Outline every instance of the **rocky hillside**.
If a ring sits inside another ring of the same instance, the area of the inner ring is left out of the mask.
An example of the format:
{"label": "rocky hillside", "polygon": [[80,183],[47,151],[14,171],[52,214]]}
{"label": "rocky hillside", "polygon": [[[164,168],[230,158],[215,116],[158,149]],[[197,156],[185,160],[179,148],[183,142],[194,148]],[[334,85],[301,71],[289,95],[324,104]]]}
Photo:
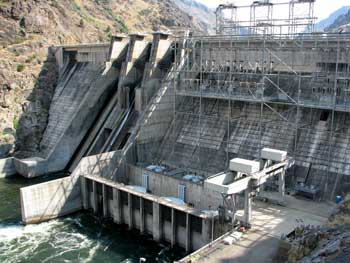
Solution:
{"label": "rocky hillside", "polygon": [[329,31],[338,31],[338,29],[342,29],[342,33],[343,32],[347,31],[346,32],[350,33],[350,8],[349,8],[347,13],[344,14],[339,16],[326,30]]}
{"label": "rocky hillside", "polygon": [[0,0],[0,133],[0,158],[15,154],[21,157],[33,155],[37,150],[43,132],[46,126],[50,103],[55,87],[57,71],[53,58],[48,55],[48,47],[52,45],[87,42],[106,42],[112,34],[120,32],[126,33],[134,31],[141,31],[146,32],[176,28],[190,28],[195,30],[206,31],[208,26],[202,18],[196,17],[195,13],[187,12],[172,0],[25,0]]}
{"label": "rocky hillside", "polygon": [[215,28],[216,18],[214,12],[214,10],[209,9],[209,8],[202,4],[192,0],[174,0],[174,1],[181,10],[188,13],[198,20],[208,33],[210,33],[214,32]]}
{"label": "rocky hillside", "polygon": [[285,240],[290,247],[288,254],[288,262],[309,263],[319,263],[323,262],[342,263],[349,262],[350,252],[350,200],[348,195],[344,201],[340,204],[329,219],[329,222],[323,226],[311,226],[299,225],[292,233],[287,236]]}
{"label": "rocky hillside", "polygon": [[331,14],[326,18],[316,23],[315,28],[316,31],[323,31],[327,28],[331,26],[337,19],[338,18],[343,15],[350,11],[350,6],[345,6],[337,10]]}

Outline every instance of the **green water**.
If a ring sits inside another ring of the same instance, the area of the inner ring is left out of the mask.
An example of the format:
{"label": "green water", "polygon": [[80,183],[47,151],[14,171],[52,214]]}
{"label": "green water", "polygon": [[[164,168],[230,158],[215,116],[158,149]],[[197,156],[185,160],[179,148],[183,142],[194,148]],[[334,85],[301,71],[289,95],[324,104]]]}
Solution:
{"label": "green water", "polygon": [[87,212],[78,213],[71,216],[35,225],[23,226],[20,221],[20,211],[19,188],[31,184],[47,180],[48,178],[37,179],[33,181],[29,181],[20,177],[15,177],[11,179],[0,179],[0,263],[28,262],[60,262],[64,263],[69,262],[104,262],[108,263],[129,262],[138,262],[141,257],[146,258],[146,262],[172,262],[183,257],[185,253],[181,250],[173,250],[165,246],[157,244],[147,237],[139,235],[138,232],[130,231],[109,221],[102,220]]}

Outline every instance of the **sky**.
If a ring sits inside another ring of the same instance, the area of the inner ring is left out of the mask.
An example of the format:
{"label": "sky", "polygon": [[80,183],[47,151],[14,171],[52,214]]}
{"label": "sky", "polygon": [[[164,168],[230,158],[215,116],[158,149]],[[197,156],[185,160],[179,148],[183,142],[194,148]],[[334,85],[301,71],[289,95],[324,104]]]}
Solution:
{"label": "sky", "polygon": [[[350,6],[350,0],[316,0],[315,7],[315,16],[320,20],[327,18],[329,15],[338,9],[344,6]],[[216,8],[219,4],[224,3],[228,3],[226,2],[232,3],[232,2],[239,6],[240,5],[249,5],[254,1],[252,0],[201,0],[197,0],[197,1],[202,3],[211,8]],[[270,2],[289,2],[289,0],[273,0]]]}

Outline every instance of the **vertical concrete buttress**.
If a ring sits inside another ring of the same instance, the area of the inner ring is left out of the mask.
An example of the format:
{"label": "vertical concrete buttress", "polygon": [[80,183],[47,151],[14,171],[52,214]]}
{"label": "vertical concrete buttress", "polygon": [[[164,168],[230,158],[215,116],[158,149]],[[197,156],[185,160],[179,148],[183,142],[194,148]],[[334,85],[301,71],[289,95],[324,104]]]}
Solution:
{"label": "vertical concrete buttress", "polygon": [[93,192],[92,193],[92,204],[94,213],[97,213],[98,211],[98,200],[97,187],[97,183],[94,181],[92,181]]}
{"label": "vertical concrete buttress", "polygon": [[186,213],[186,245],[185,250],[186,248],[186,253],[189,253],[191,250],[191,227],[190,214]]}
{"label": "vertical concrete buttress", "polygon": [[149,42],[145,40],[146,35],[140,34],[129,34],[130,40],[126,60],[127,61],[123,62],[119,81],[118,86],[118,103],[121,108],[127,108],[129,102],[126,97],[127,92],[126,92],[125,88],[132,79],[133,83],[137,74],[132,72],[136,61],[140,58],[146,49]]}
{"label": "vertical concrete buttress", "polygon": [[122,213],[121,198],[121,194],[119,189],[113,188],[113,196],[112,209],[113,219],[115,223],[120,224],[122,223],[122,217],[121,219]]}
{"label": "vertical concrete buttress", "polygon": [[124,48],[128,45],[129,41],[128,37],[125,35],[114,35],[116,36],[112,36],[110,45],[109,54],[109,61],[106,62],[106,67],[104,73],[104,74],[109,71],[112,66],[114,61],[118,59],[124,50]]}
{"label": "vertical concrete buttress", "polygon": [[144,234],[145,232],[145,221],[144,200],[141,196],[140,198],[140,230],[141,234]]}
{"label": "vertical concrete buttress", "polygon": [[87,185],[87,179],[83,177],[80,177],[81,186],[81,190],[83,206],[84,209],[88,209],[89,207],[89,200]]}
{"label": "vertical concrete buttress", "polygon": [[249,186],[245,191],[244,208],[244,222],[245,226],[250,227],[252,214],[252,203],[251,190]]}
{"label": "vertical concrete buttress", "polygon": [[128,216],[129,220],[128,224],[130,230],[131,229],[133,228],[133,204],[132,199],[133,201],[132,194],[130,193],[128,193]]}
{"label": "vertical concrete buttress", "polygon": [[[151,51],[149,60],[146,65],[143,76],[141,87],[136,90],[135,97],[135,110],[141,112],[145,106],[148,102],[150,98],[148,98],[150,88],[155,89],[154,85],[157,85],[157,80],[160,80],[162,77],[157,69],[159,65],[159,63],[164,57],[167,53],[171,47],[172,41],[171,34],[166,33],[162,32],[153,33],[153,38]],[[152,79],[156,81],[152,83]]]}
{"label": "vertical concrete buttress", "polygon": [[107,187],[104,183],[102,186],[103,205],[103,216],[106,218],[108,215],[108,202],[107,191]]}
{"label": "vertical concrete buttress", "polygon": [[283,202],[284,200],[285,202],[285,170],[282,170],[284,171],[279,174],[279,192],[281,196]]}
{"label": "vertical concrete buttress", "polygon": [[206,244],[212,241],[212,229],[211,224],[212,226],[212,219],[210,218],[206,218],[208,219],[202,219],[202,240],[203,244]]}
{"label": "vertical concrete buttress", "polygon": [[177,230],[176,223],[176,217],[175,210],[173,207],[171,210],[171,246],[174,247],[176,243],[176,228]]}
{"label": "vertical concrete buttress", "polygon": [[153,202],[153,239],[156,241],[160,241],[162,236],[162,230],[161,213],[161,208],[159,203]]}
{"label": "vertical concrete buttress", "polygon": [[116,35],[112,36],[111,41],[111,43],[109,53],[109,58],[110,62],[112,62],[118,58],[123,50],[127,45],[129,41],[127,35],[118,34],[120,35]]}

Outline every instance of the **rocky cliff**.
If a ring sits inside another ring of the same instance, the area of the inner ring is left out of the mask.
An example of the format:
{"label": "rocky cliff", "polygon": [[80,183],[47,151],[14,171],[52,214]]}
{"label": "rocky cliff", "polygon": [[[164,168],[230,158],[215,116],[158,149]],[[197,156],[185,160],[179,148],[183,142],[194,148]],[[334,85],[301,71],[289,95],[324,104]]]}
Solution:
{"label": "rocky cliff", "polygon": [[197,20],[200,24],[202,28],[203,28],[209,33],[215,32],[215,28],[216,18],[214,11],[210,9],[204,5],[193,0],[174,0],[175,4],[182,10],[187,13],[188,13]]}
{"label": "rocky cliff", "polygon": [[[54,59],[50,53],[48,47],[54,45],[87,42],[106,42],[112,34],[120,32],[126,33],[136,31],[146,32],[176,28],[190,28],[201,31],[205,31],[209,28],[205,21],[196,17],[195,13],[185,12],[185,8],[176,4],[173,0],[25,0],[0,0],[0,133],[0,158],[15,155],[21,157],[31,156],[37,151],[44,131],[46,127],[50,102],[54,92],[57,78],[57,69]],[[192,10],[190,5],[188,10]]]}
{"label": "rocky cliff", "polygon": [[350,7],[348,7],[348,12],[339,16],[335,20],[330,26],[326,28],[326,31],[333,31],[350,33]]}
{"label": "rocky cliff", "polygon": [[350,6],[344,6],[332,13],[326,18],[320,21],[315,24],[315,30],[319,32],[321,32],[332,25],[339,17],[345,14],[349,11],[350,11]]}

